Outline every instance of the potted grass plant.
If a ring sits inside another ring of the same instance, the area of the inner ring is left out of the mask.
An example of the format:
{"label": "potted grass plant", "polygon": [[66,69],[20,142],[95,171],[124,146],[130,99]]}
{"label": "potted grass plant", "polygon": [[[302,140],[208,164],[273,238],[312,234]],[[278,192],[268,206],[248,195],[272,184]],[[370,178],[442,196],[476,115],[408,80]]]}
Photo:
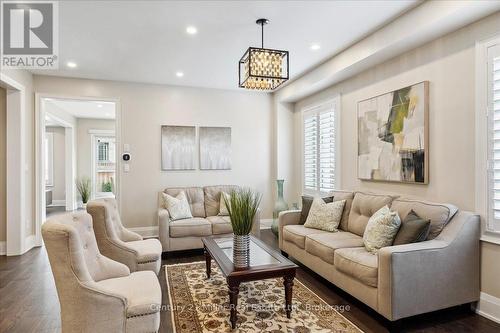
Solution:
{"label": "potted grass plant", "polygon": [[251,189],[244,188],[232,191],[228,198],[226,195],[222,196],[227,208],[233,231],[233,263],[235,267],[248,267],[250,263],[250,234],[253,225],[253,221],[259,206],[261,198],[260,194],[251,190]]}
{"label": "potted grass plant", "polygon": [[87,177],[82,177],[76,181],[76,186],[79,193],[82,199],[83,207],[84,208],[86,208],[87,202],[89,201],[91,193],[91,180]]}

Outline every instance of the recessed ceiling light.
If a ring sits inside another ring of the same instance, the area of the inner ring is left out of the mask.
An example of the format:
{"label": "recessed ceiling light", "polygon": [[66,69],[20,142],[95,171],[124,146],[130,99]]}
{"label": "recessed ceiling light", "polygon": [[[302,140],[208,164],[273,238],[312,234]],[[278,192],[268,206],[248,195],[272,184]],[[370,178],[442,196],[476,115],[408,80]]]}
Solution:
{"label": "recessed ceiling light", "polygon": [[102,108],[104,106],[101,104],[97,104],[98,109],[99,108]]}
{"label": "recessed ceiling light", "polygon": [[322,47],[318,44],[315,43],[311,45],[310,48],[311,50],[315,51],[320,49]]}
{"label": "recessed ceiling light", "polygon": [[108,112],[107,113],[106,111],[105,116],[109,116],[108,117],[112,115]]}
{"label": "recessed ceiling light", "polygon": [[197,33],[197,28],[193,26],[189,26],[186,28],[186,32],[191,35],[193,35]]}
{"label": "recessed ceiling light", "polygon": [[176,71],[176,76],[179,77],[179,78],[184,76],[184,73],[180,71],[178,71],[177,73]]}
{"label": "recessed ceiling light", "polygon": [[69,62],[68,61],[66,65],[70,68],[76,68],[77,66],[78,65],[74,62],[70,62],[72,61]]}

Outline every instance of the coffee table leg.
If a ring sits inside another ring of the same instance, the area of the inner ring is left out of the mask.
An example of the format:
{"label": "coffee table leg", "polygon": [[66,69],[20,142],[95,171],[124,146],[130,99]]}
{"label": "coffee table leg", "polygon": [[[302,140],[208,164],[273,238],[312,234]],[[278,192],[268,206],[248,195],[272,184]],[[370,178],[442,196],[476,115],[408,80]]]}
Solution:
{"label": "coffee table leg", "polygon": [[237,305],[239,290],[239,283],[231,283],[233,284],[229,284],[229,291],[230,311],[230,320],[232,329],[236,329],[237,315]]}
{"label": "coffee table leg", "polygon": [[205,247],[204,249],[206,264],[206,270],[207,278],[210,278],[211,274],[211,259],[212,259],[209,253]]}
{"label": "coffee table leg", "polygon": [[290,274],[292,275],[288,275],[284,276],[285,297],[285,308],[286,314],[289,319],[291,318],[292,302],[292,292],[293,284],[294,274]]}

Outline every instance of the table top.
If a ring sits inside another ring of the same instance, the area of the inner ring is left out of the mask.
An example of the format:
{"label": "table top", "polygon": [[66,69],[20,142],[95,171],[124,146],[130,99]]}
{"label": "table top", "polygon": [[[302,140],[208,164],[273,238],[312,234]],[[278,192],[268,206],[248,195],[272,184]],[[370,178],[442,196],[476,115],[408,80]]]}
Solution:
{"label": "table top", "polygon": [[201,238],[204,244],[206,249],[221,269],[224,276],[247,275],[269,275],[269,277],[280,274],[286,271],[295,270],[298,266],[280,254],[280,253],[253,236],[250,236],[250,263],[249,267],[243,268],[236,268],[233,264],[233,236],[212,236]]}

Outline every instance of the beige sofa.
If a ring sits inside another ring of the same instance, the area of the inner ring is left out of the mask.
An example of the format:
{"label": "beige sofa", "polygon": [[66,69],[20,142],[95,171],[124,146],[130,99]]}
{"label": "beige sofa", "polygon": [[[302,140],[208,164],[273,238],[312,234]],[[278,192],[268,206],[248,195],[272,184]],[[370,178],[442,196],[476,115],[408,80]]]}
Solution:
{"label": "beige sofa", "polygon": [[161,289],[158,279],[155,273],[151,271],[130,272],[128,267],[101,254],[97,245],[93,229],[91,216],[85,212],[77,212],[55,216],[42,225],[42,235],[46,247],[56,286],[60,303],[62,327],[62,332],[157,332],[160,324]]}
{"label": "beige sofa", "polygon": [[[279,216],[279,248],[337,286],[363,302],[391,321],[423,313],[472,302],[479,300],[479,273],[480,257],[479,252],[480,220],[478,215],[464,211],[459,211],[453,205],[432,203],[399,198],[387,195],[357,192],[335,191],[334,200],[346,199],[346,204],[339,231],[334,233],[299,226],[300,211],[284,211]],[[364,249],[362,236],[369,217],[384,205],[388,205],[404,219],[412,208],[422,218],[431,220],[430,233],[426,241],[382,248],[375,256]]]}
{"label": "beige sofa", "polygon": [[[238,187],[233,185],[221,185],[217,186],[195,187],[184,187],[168,188],[158,194],[158,220],[160,241],[164,252],[180,250],[197,249],[203,248],[201,238],[206,236],[215,235],[232,235],[232,229],[229,216],[218,216],[221,197],[221,192],[229,193]],[[184,191],[188,200],[193,218],[171,221],[168,211],[165,209],[162,196],[163,192],[173,196],[175,196],[182,191]],[[260,236],[260,212],[258,211],[254,219],[252,234],[258,237]]]}

